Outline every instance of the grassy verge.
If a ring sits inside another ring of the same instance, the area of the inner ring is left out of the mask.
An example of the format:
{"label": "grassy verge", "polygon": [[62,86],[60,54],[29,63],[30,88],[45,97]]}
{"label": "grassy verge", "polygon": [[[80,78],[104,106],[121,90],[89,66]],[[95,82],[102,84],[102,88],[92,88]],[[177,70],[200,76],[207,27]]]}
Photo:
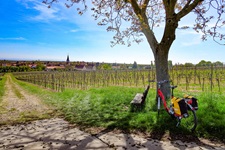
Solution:
{"label": "grassy verge", "polygon": [[4,87],[6,80],[7,79],[3,76],[0,76],[0,103],[2,101],[2,97],[3,97],[5,91]]}
{"label": "grassy verge", "polygon": [[[16,106],[15,105],[12,107],[7,108],[8,103],[12,102],[6,98],[6,101],[2,102],[4,94],[7,92],[5,88],[6,81],[9,76],[10,76],[14,83],[15,82],[21,84],[24,88],[25,86],[27,90],[34,93],[34,94],[38,94],[37,90],[38,90],[44,93],[45,90],[41,91],[41,90],[39,87],[19,81],[14,78],[12,74],[5,74],[0,81],[0,116],[1,114],[3,118],[4,119],[0,120],[0,125],[11,124],[23,123],[29,121],[41,119],[51,118],[52,116],[56,115],[56,112],[50,107],[49,106],[50,109],[49,110],[45,110],[45,112],[41,112],[36,110],[35,107],[33,110],[31,106],[30,109],[20,109],[20,111],[18,111]],[[24,95],[22,95],[20,89],[18,88],[13,84],[11,85],[12,89],[18,99],[23,101]],[[11,117],[10,115],[16,113],[19,115],[16,117]]]}
{"label": "grassy verge", "polygon": [[[191,133],[190,131],[186,130],[184,126],[176,127],[176,120],[174,120],[163,111],[161,116],[157,119],[157,114],[155,110],[154,100],[155,96],[155,89],[150,89],[147,99],[145,108],[139,112],[130,112],[130,102],[136,94],[145,90],[141,88],[119,87],[111,87],[91,89],[84,91],[83,90],[67,89],[63,92],[59,93],[47,90],[44,90],[34,85],[18,81],[18,83],[31,92],[36,94],[43,98],[46,103],[53,105],[59,110],[68,121],[81,125],[84,127],[103,127],[113,129],[120,129],[128,131],[132,131],[136,130],[146,132],[150,132],[158,138],[162,137],[164,133],[169,132],[172,136],[177,134],[190,136],[191,135],[201,137],[218,139],[225,142],[223,136],[225,133],[225,104],[225,94],[219,93],[213,94],[209,92],[200,92],[192,93],[199,101],[199,110],[197,111],[198,125],[195,133]],[[176,89],[175,95],[179,93]]]}

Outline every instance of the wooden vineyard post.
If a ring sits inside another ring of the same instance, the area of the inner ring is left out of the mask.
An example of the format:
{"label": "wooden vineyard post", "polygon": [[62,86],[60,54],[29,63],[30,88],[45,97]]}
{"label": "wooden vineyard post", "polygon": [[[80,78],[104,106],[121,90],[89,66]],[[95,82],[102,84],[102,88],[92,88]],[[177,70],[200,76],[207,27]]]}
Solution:
{"label": "wooden vineyard post", "polygon": [[210,83],[210,87],[212,93],[213,85],[213,65],[211,65],[211,70]]}
{"label": "wooden vineyard post", "polygon": [[217,78],[216,78],[219,90],[219,92],[221,92],[220,87],[220,81],[219,77]]}
{"label": "wooden vineyard post", "polygon": [[41,81],[40,74],[35,75],[37,76],[37,85],[41,86]]}
{"label": "wooden vineyard post", "polygon": [[171,74],[172,78],[171,76],[173,82],[174,80],[174,73],[173,68],[175,67],[171,67],[170,70]]}
{"label": "wooden vineyard post", "polygon": [[189,83],[188,78],[187,67],[185,67],[185,76],[186,80],[185,78],[186,82],[186,90],[188,90]]}
{"label": "wooden vineyard post", "polygon": [[94,71],[91,79],[92,80],[92,84],[94,88],[95,86],[96,82],[95,84],[96,80],[96,71]]}
{"label": "wooden vineyard post", "polygon": [[186,73],[186,90],[188,90],[189,85],[188,76]]}
{"label": "wooden vineyard post", "polygon": [[[63,92],[65,89],[65,85],[66,87],[65,83],[64,78],[65,80],[65,74],[63,72],[63,75],[60,81],[61,81],[60,86],[59,87],[61,92]],[[68,78],[67,76],[66,78]]]}
{"label": "wooden vineyard post", "polygon": [[52,81],[51,79],[52,87],[53,91],[55,89],[54,86],[55,79],[54,78],[54,74],[52,74]]}
{"label": "wooden vineyard post", "polygon": [[106,84],[106,72],[102,73],[102,86],[105,87],[106,86],[105,82]]}
{"label": "wooden vineyard post", "polygon": [[145,78],[143,73],[142,76],[141,74],[143,86],[145,86]]}
{"label": "wooden vineyard post", "polygon": [[180,70],[177,65],[176,69],[177,79],[176,77],[177,81],[177,86],[179,83],[179,75],[180,77],[179,70]]}
{"label": "wooden vineyard post", "polygon": [[201,86],[201,78],[200,73],[197,75],[200,86]]}
{"label": "wooden vineyard post", "polygon": [[44,78],[44,87],[47,88],[47,75],[45,73]]}
{"label": "wooden vineyard post", "polygon": [[85,87],[86,85],[86,72],[83,73],[83,77],[82,84],[83,82],[82,86],[83,84],[82,89],[83,89],[87,88]]}
{"label": "wooden vineyard post", "polygon": [[197,77],[196,65],[194,68],[194,84],[196,84],[196,75]]}
{"label": "wooden vineyard post", "polygon": [[75,72],[72,72],[72,88],[75,88]]}
{"label": "wooden vineyard post", "polygon": [[202,90],[203,92],[204,90],[204,84],[205,78],[203,77]]}

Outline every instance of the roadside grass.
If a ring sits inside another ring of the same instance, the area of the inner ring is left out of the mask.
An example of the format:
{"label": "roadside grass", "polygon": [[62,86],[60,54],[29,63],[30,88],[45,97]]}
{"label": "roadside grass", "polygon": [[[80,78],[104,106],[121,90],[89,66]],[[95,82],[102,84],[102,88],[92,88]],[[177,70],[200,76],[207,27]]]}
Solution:
{"label": "roadside grass", "polygon": [[38,112],[34,110],[35,111],[28,111],[22,112],[19,114],[19,118],[14,122],[18,122],[21,123],[32,121],[34,120],[47,119],[52,117],[47,113],[43,114],[40,114],[40,112]]}
{"label": "roadside grass", "polygon": [[[6,121],[2,120],[0,121],[0,125],[11,124],[22,123],[35,120],[42,119],[52,118],[53,116],[57,114],[58,113],[53,110],[46,111],[46,113],[41,113],[35,110],[25,110],[21,112],[20,112],[18,117],[16,118],[11,118],[11,119]],[[0,81],[0,115],[9,112],[15,113],[16,109],[17,108],[12,108],[9,110],[5,108],[6,103],[3,104],[2,101],[3,96],[5,93],[5,84],[7,77],[7,76],[11,76],[13,82],[16,82],[23,86],[21,87],[26,87],[27,91],[31,92],[34,94],[38,94],[38,91],[40,91],[40,93],[44,93],[45,90],[41,89],[41,88],[34,85],[28,84],[24,82],[21,82],[15,79],[13,75],[9,73],[8,73],[4,75]],[[13,89],[15,93],[18,98],[23,98],[23,96],[19,90],[13,87],[15,89]]]}
{"label": "roadside grass", "polygon": [[[66,89],[64,92],[56,92],[44,89],[35,85],[19,81],[15,81],[17,82],[26,89],[42,98],[47,104],[52,105],[57,108],[57,113],[63,116],[68,121],[79,125],[85,128],[88,127],[102,127],[110,129],[119,129],[131,132],[134,131],[140,131],[149,133],[158,138],[162,138],[163,134],[168,133],[172,135],[195,136],[213,139],[217,139],[225,143],[224,134],[225,136],[225,94],[221,92],[213,93],[209,91],[203,92],[199,91],[188,93],[198,98],[199,109],[196,113],[198,118],[198,125],[196,130],[193,134],[185,128],[182,124],[178,127],[175,127],[177,121],[173,119],[162,109],[161,114],[158,119],[155,104],[155,89],[150,89],[146,100],[146,104],[143,110],[136,112],[130,112],[130,102],[134,97],[136,93],[144,92],[144,88],[124,87],[116,87],[94,88],[87,90]],[[182,97],[185,91],[179,90],[179,86],[175,91],[175,95]]]}
{"label": "roadside grass", "polygon": [[3,76],[0,76],[0,103],[2,100],[2,96],[3,98],[4,93],[5,89],[4,91],[4,87],[6,80],[7,79]]}
{"label": "roadside grass", "polygon": [[7,79],[3,76],[0,76],[0,111],[1,113],[4,109],[2,105],[2,102],[5,91],[5,87],[4,87],[6,80]]}

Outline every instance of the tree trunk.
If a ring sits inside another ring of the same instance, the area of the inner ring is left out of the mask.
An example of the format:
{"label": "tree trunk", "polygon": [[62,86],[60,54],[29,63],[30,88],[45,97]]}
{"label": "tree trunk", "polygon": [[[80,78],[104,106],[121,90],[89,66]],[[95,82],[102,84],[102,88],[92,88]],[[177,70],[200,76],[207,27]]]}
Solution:
{"label": "tree trunk", "polygon": [[[169,79],[168,62],[168,57],[169,49],[166,48],[168,47],[164,47],[159,45],[157,48],[157,49],[154,54],[156,68],[156,72],[157,76],[156,75],[157,81],[169,80],[170,78]],[[170,98],[170,92],[169,85],[171,84],[167,83],[164,83],[161,87],[161,89],[166,99]]]}
{"label": "tree trunk", "polygon": [[[149,25],[148,19],[145,13],[146,12],[138,8],[136,1],[132,1],[132,5],[136,14],[139,18],[141,24],[142,30],[142,31],[146,37],[147,40],[154,55],[156,68],[157,81],[168,80],[169,80],[168,63],[168,58],[169,50],[172,44],[175,39],[175,31],[178,26],[178,23],[179,19],[174,11],[174,8],[176,4],[176,1],[163,1],[165,6],[166,12],[166,19],[163,37],[162,38],[160,42],[158,42],[156,38],[152,29]],[[169,83],[165,83],[161,88],[164,95],[166,99],[170,98],[170,94]]]}

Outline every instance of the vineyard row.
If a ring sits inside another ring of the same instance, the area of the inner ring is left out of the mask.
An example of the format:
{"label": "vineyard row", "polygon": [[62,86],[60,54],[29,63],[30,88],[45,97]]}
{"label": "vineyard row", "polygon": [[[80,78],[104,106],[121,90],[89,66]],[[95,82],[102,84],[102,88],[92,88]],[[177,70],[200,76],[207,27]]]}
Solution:
{"label": "vineyard row", "polygon": [[[92,71],[88,72],[80,71],[53,72],[32,72],[14,73],[15,77],[19,80],[21,80],[35,84],[58,91],[62,91],[66,88],[86,89],[98,87],[116,86],[139,87],[145,87],[148,83],[149,80],[156,80],[156,75],[155,70],[113,70],[107,71]],[[194,90],[198,90],[204,91],[208,89],[212,91],[216,91],[221,92],[222,88],[225,87],[225,67],[216,68],[210,67],[212,68],[198,68],[173,68],[169,70],[170,78],[172,80],[172,84],[177,85],[183,89],[187,91]],[[155,88],[155,84],[153,82],[150,87]]]}

